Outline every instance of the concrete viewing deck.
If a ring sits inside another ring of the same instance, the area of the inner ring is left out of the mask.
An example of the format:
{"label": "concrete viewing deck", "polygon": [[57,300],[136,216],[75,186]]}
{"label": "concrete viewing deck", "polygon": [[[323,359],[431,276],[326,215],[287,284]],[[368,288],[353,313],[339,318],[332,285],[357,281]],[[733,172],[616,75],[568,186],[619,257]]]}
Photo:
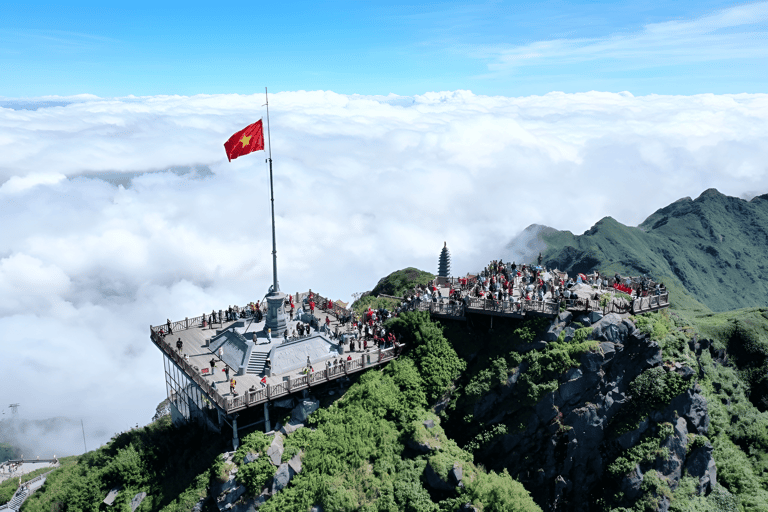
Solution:
{"label": "concrete viewing deck", "polygon": [[[150,338],[155,345],[227,415],[333,380],[383,364],[396,357],[395,348],[380,349],[372,347],[362,351],[345,351],[342,344],[320,330],[302,337],[271,339],[264,334],[264,321],[258,323],[248,318],[203,327],[203,316],[171,323],[172,334],[160,335],[161,330],[168,330],[166,325],[150,327]],[[227,365],[230,369],[229,377],[236,379],[235,394],[231,394],[229,383],[223,370]],[[319,312],[314,315],[320,325],[324,325],[327,313]],[[294,331],[296,320],[289,321],[289,331]],[[305,369],[311,365],[315,371],[305,374]],[[180,351],[176,345],[179,339],[183,343]],[[212,373],[210,363],[212,358],[215,364]],[[332,319],[331,330],[338,324]],[[312,319],[305,312],[303,320]],[[271,368],[265,363],[270,360]],[[266,383],[261,382],[266,376]]]}
{"label": "concrete viewing deck", "polygon": [[[549,299],[541,300],[523,300],[517,293],[512,300],[504,301],[474,297],[470,297],[460,290],[455,290],[463,297],[451,304],[448,299],[450,287],[441,287],[442,298],[436,302],[430,301],[412,301],[404,307],[409,310],[429,311],[432,317],[440,319],[465,320],[467,313],[522,319],[531,316],[538,316],[553,318],[559,314],[561,301]],[[650,312],[669,307],[669,293],[665,291],[658,295],[648,295],[632,299],[631,303],[622,304],[612,300],[603,305],[599,301],[584,297],[565,300],[565,308],[573,313],[584,312],[598,312],[602,314],[615,313],[625,313],[638,314]]]}

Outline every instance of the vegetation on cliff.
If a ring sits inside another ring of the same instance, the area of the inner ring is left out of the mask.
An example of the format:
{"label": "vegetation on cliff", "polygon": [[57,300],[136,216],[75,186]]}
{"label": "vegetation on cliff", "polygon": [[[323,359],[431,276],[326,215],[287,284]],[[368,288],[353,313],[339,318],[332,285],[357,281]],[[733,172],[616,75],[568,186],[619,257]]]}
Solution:
{"label": "vegetation on cliff", "polygon": [[374,309],[383,308],[393,310],[399,306],[401,301],[390,297],[402,297],[404,293],[412,289],[418,285],[424,285],[435,278],[435,275],[412,267],[409,267],[404,269],[396,271],[381,279],[379,281],[372,291],[365,294],[352,305],[353,309],[359,314],[366,310],[370,307]]}

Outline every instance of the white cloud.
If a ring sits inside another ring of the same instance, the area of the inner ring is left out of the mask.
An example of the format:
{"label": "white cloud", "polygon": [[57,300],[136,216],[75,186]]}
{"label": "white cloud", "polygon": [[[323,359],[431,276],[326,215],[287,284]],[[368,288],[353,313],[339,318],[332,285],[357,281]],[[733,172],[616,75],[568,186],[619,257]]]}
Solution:
{"label": "white cloud", "polygon": [[629,69],[663,65],[669,66],[702,62],[743,58],[764,59],[768,56],[768,47],[765,43],[768,17],[768,2],[757,2],[727,8],[693,20],[679,20],[648,24],[636,32],[611,34],[603,37],[572,39],[558,39],[538,41],[522,45],[499,45],[473,48],[473,56],[488,60],[488,69],[492,76],[509,73],[522,66],[560,66],[596,60],[603,60],[610,63],[612,69]]}
{"label": "white cloud", "polygon": [[[606,214],[635,225],[657,208],[712,187],[732,195],[763,193],[768,189],[767,148],[768,95],[641,96],[595,92],[511,98],[477,96],[468,91],[430,93],[412,98],[348,96],[322,91],[271,95],[279,274],[283,291],[314,290],[344,300],[371,287],[386,273],[411,265],[435,272],[443,240],[449,243],[454,273],[463,274],[502,254],[505,243],[532,222],[582,232]],[[227,163],[222,143],[234,132],[264,115],[262,95],[204,95],[105,99],[90,97],[45,99],[71,105],[25,110],[0,109],[0,326],[7,381],[25,385],[0,387],[0,403],[20,402],[26,417],[84,416],[107,435],[150,419],[164,392],[161,356],[148,340],[148,325],[262,298],[271,280],[271,246],[268,172],[262,152]],[[94,177],[126,176],[127,188]]]}

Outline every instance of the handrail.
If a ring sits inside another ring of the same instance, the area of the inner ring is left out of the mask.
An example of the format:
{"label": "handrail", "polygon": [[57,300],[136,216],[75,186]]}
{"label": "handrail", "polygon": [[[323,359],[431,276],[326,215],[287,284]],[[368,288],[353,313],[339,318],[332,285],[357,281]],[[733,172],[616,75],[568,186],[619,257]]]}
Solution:
{"label": "handrail", "polygon": [[[370,357],[371,353],[363,353],[358,360],[354,359],[332,367],[337,369],[331,372],[326,369],[280,383],[266,385],[260,389],[252,391],[248,390],[238,397],[225,398],[221,395],[179,354],[162,338],[155,331],[151,331],[151,340],[184,371],[223,411],[227,413],[287,395],[315,383],[325,382],[332,378],[337,378],[348,373],[386,362],[396,357],[394,347],[380,350],[378,360],[366,363],[365,358]],[[340,369],[343,364],[345,371]]]}
{"label": "handrail", "polygon": [[174,351],[172,347],[154,331],[151,331],[151,338],[154,343],[178,365],[182,368],[187,375],[211,398],[213,399],[220,408],[226,410],[226,400],[203,378],[198,373],[181,355]]}
{"label": "handrail", "polygon": [[[465,304],[447,304],[443,302],[437,302],[418,300],[410,301],[404,306],[404,310],[428,311],[432,314],[461,317],[467,312],[477,312],[507,314],[514,314],[539,313],[554,316],[560,312],[560,301],[519,300],[515,301],[465,296]],[[650,295],[635,299],[624,307],[612,300],[602,307],[599,300],[585,299],[565,299],[565,307],[569,309],[600,312],[604,314],[612,313],[643,312],[669,306],[669,294],[666,292],[659,295]]]}
{"label": "handrail", "polygon": [[[49,471],[37,476],[30,480],[23,482],[14,493],[10,500],[6,503],[0,506],[0,510],[10,508],[10,504],[17,495],[22,488],[26,488],[27,491],[29,491],[29,485],[47,477],[51,473],[56,470],[60,466],[57,462],[57,466]],[[34,489],[26,494],[19,505],[18,509],[34,491]]]}

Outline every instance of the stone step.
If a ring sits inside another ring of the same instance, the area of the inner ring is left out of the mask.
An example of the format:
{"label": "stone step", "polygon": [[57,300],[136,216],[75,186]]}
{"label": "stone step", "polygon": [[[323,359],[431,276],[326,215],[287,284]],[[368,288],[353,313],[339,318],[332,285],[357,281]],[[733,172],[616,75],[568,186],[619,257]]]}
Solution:
{"label": "stone step", "polygon": [[255,351],[251,353],[246,372],[249,374],[261,374],[264,370],[265,365],[267,357],[267,353],[263,352],[255,352]]}

